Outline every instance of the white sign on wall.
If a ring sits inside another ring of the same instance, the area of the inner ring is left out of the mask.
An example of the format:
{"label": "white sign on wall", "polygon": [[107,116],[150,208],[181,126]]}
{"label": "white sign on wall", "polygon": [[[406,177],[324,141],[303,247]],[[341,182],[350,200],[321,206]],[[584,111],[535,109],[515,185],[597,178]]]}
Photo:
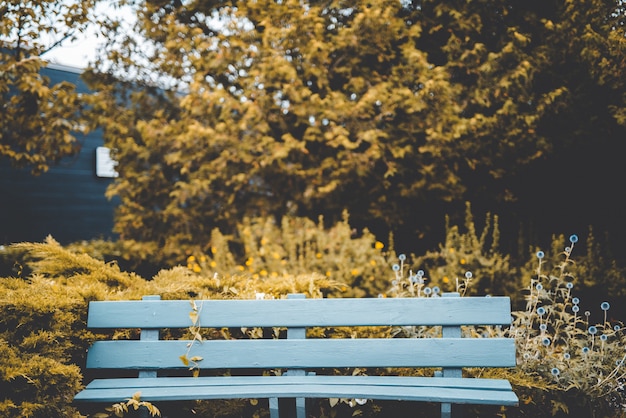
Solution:
{"label": "white sign on wall", "polygon": [[106,147],[96,147],[96,176],[104,178],[113,178],[118,177],[119,173],[115,169],[118,163],[118,162],[113,160],[110,155],[110,149]]}

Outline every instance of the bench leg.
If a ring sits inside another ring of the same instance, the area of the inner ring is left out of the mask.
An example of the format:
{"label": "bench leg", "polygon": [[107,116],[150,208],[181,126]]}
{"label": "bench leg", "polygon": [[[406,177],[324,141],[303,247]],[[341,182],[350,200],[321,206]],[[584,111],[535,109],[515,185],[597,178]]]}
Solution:
{"label": "bench leg", "polygon": [[306,418],[306,410],[305,405],[306,399],[304,398],[297,398],[295,399],[296,407],[296,417],[299,418]]}
{"label": "bench leg", "polygon": [[[442,403],[441,406],[441,417],[444,418],[450,418],[453,416],[456,418],[462,418],[464,414],[463,413],[463,409],[462,411],[461,405],[456,405],[456,407],[453,406],[453,404],[447,403]],[[453,413],[453,408],[454,410],[454,416]]]}
{"label": "bench leg", "polygon": [[269,398],[269,402],[270,418],[279,418],[279,405],[278,398]]}
{"label": "bench leg", "polygon": [[451,407],[453,406],[449,403],[442,403],[441,406],[441,418],[451,418],[452,414]]}

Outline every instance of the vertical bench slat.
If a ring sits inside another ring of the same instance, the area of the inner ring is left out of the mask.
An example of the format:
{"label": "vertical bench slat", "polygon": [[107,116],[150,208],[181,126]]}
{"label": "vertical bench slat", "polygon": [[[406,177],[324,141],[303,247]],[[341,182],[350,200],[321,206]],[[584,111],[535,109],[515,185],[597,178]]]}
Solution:
{"label": "vertical bench slat", "polygon": [[[141,329],[140,334],[140,341],[159,341],[159,329]],[[157,377],[157,370],[140,370],[138,374],[138,378],[146,378]],[[144,296],[141,300],[160,300],[160,296],[156,295],[152,295],[148,296]]]}
{"label": "vertical bench slat", "polygon": [[[287,339],[299,339],[301,340],[306,339],[306,327],[289,327],[287,330]],[[306,413],[305,410],[305,398],[295,398],[296,418],[305,418]],[[288,375],[299,376],[305,376],[306,372],[304,369],[290,369],[286,372]],[[289,294],[287,299],[305,300],[305,295],[303,294]]]}
{"label": "vertical bench slat", "polygon": [[[160,333],[159,329],[150,329],[144,328],[140,330],[140,341],[158,341],[160,337]],[[141,370],[137,373],[139,378],[157,378],[157,370],[148,370]],[[149,418],[149,412],[146,407],[141,407],[139,414],[140,418]],[[159,295],[151,295],[147,296],[143,296],[141,299],[145,301],[152,300],[152,301],[161,299]]]}
{"label": "vertical bench slat", "polygon": [[[442,326],[442,338],[461,338],[462,334],[460,326]],[[444,367],[442,371],[443,378],[462,378],[462,368],[458,368]],[[441,403],[441,418],[451,418],[452,414],[452,410],[453,406],[449,403]],[[445,293],[441,296],[449,298],[456,297],[460,297],[460,294],[456,292],[452,293]]]}

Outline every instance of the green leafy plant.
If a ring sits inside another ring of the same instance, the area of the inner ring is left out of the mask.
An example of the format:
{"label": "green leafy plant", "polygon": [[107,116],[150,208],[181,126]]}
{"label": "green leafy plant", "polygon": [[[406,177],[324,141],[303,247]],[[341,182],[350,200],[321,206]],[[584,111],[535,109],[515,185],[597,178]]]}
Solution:
{"label": "green leafy plant", "polygon": [[253,280],[275,279],[286,274],[320,274],[337,283],[333,293],[339,296],[375,296],[384,290],[386,285],[385,277],[389,258],[394,256],[393,248],[385,250],[385,245],[366,229],[359,233],[349,224],[348,216],[345,212],[343,220],[329,227],[325,227],[322,216],[316,223],[306,218],[294,217],[284,217],[279,225],[271,218],[246,218],[239,225],[236,236],[226,236],[218,230],[213,230],[207,253],[191,254],[187,259],[187,268],[199,274],[240,274]]}
{"label": "green leafy plant", "polygon": [[106,418],[111,416],[111,414],[116,417],[122,418],[131,410],[137,411],[141,408],[145,408],[151,416],[161,416],[161,412],[156,406],[149,402],[141,400],[141,392],[138,392],[124,402],[116,403],[104,409],[110,413],[98,413],[94,414],[94,418]]}
{"label": "green leafy plant", "polygon": [[[593,322],[591,312],[581,310],[581,299],[575,296],[576,287],[581,287],[577,275],[577,267],[572,255],[579,236],[571,235],[565,249],[562,237],[555,239],[553,254],[550,260],[544,251],[536,251],[535,270],[528,270],[528,283],[522,292],[525,302],[525,309],[513,311],[512,327],[465,327],[464,333],[473,336],[483,335],[515,338],[517,348],[517,367],[513,369],[495,370],[465,370],[468,374],[490,375],[511,380],[521,401],[520,409],[506,408],[506,416],[530,414],[534,416],[556,416],[574,411],[588,411],[589,416],[621,416],[626,399],[625,385],[626,381],[626,335],[622,322],[610,318],[610,302],[599,303],[599,322]],[[427,278],[422,270],[414,272],[406,267],[404,254],[393,267],[394,274],[388,295],[392,297],[438,297],[442,291],[437,285],[427,285]],[[477,294],[471,287],[480,282],[471,271],[466,271],[453,289],[462,295]],[[402,327],[394,332],[407,337],[430,337],[438,335],[439,330],[427,327]]]}
{"label": "green leafy plant", "polygon": [[[510,260],[510,256],[502,253],[499,249],[500,238],[499,217],[495,215],[487,214],[484,220],[484,228],[479,232],[471,210],[471,204],[466,202],[464,226],[450,225],[448,216],[446,219],[446,227],[445,240],[437,250],[429,251],[418,257],[413,256],[410,264],[418,266],[425,272],[424,280],[428,277],[429,285],[438,287],[443,291],[455,291],[462,287],[465,294],[507,294],[516,299],[517,292],[522,286],[517,270]],[[471,271],[473,275],[469,280],[465,275],[466,271]],[[470,286],[464,286],[468,280],[472,282]]]}
{"label": "green leafy plant", "polygon": [[[518,366],[515,373],[514,383],[527,388],[549,390],[556,395],[551,401],[553,415],[560,411],[569,412],[575,405],[597,413],[603,411],[619,412],[626,399],[624,391],[626,375],[624,347],[626,343],[622,322],[610,319],[608,312],[611,304],[602,301],[598,307],[602,315],[599,322],[593,322],[591,311],[582,311],[580,298],[574,296],[578,278],[575,274],[575,262],[571,256],[579,236],[571,235],[567,246],[548,261],[544,251],[536,251],[537,267],[526,289],[526,310],[514,312],[515,320],[511,328],[505,334],[516,339],[518,350]],[[528,394],[528,400],[532,400],[534,395]],[[577,405],[570,402],[578,399]]]}

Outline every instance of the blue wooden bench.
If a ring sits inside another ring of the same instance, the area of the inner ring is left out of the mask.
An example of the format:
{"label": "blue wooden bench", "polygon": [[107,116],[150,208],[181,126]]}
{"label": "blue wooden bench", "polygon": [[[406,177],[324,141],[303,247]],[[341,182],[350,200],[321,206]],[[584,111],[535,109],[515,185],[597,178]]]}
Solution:
{"label": "blue wooden bench", "polygon": [[[462,338],[461,325],[511,325],[510,299],[506,297],[460,297],[453,293],[435,298],[308,299],[294,294],[283,300],[213,300],[195,301],[197,311],[192,311],[190,301],[160,300],[156,297],[146,297],[141,301],[99,301],[90,303],[88,321],[89,328],[141,328],[141,339],[96,341],[88,351],[86,368],[110,372],[114,369],[137,371],[139,377],[95,378],[75,398],[76,402],[118,403],[140,392],[142,400],[152,402],[215,399],[269,399],[270,417],[279,417],[278,398],[296,398],[297,417],[305,418],[305,398],[334,398],[441,402],[442,417],[450,417],[453,404],[518,405],[518,399],[507,380],[462,377],[462,368],[515,367],[516,357],[514,340],[506,338]],[[183,340],[159,340],[159,329],[187,328],[191,326],[190,311],[197,315],[196,326],[204,328],[278,327],[287,328],[286,338],[187,341]],[[305,338],[308,327],[350,327],[354,326],[426,326],[441,329],[437,338]],[[382,376],[339,376],[321,373],[330,369],[353,368],[438,368],[434,377]],[[210,369],[257,370],[245,376],[205,376]],[[186,353],[198,360],[197,365],[203,372],[195,378],[179,358]]]}

